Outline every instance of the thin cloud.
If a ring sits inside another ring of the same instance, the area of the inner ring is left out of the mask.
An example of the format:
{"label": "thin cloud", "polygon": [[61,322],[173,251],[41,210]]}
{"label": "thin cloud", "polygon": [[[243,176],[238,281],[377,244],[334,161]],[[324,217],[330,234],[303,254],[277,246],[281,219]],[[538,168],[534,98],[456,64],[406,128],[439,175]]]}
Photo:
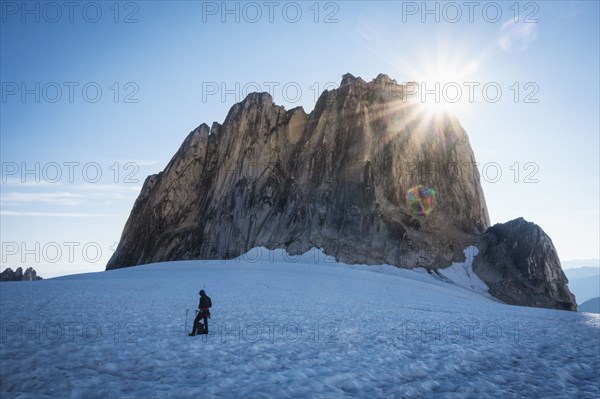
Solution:
{"label": "thin cloud", "polygon": [[114,214],[88,213],[75,213],[53,212],[29,212],[7,211],[0,211],[0,216],[5,217],[64,217],[87,218],[121,217],[124,215]]}
{"label": "thin cloud", "polygon": [[140,184],[131,184],[127,183],[115,184],[95,184],[76,185],[74,189],[85,191],[89,191],[98,190],[104,192],[106,195],[105,191],[113,192],[117,191],[128,192],[139,192],[143,186]]}
{"label": "thin cloud", "polygon": [[22,178],[12,177],[3,177],[1,185],[3,186],[38,187],[42,186],[47,187],[54,187],[62,185],[63,183],[59,181],[53,182],[41,179],[39,181],[23,180]]}
{"label": "thin cloud", "polygon": [[35,192],[37,193],[14,192],[0,195],[0,202],[2,205],[23,203],[50,203],[71,206],[78,205],[84,202],[85,196],[76,194],[69,192],[43,193]]}
{"label": "thin cloud", "polygon": [[135,186],[91,184],[92,185],[84,185],[70,186],[74,191],[49,192],[47,191],[23,192],[12,192],[0,194],[0,202],[3,206],[24,203],[48,203],[69,206],[79,205],[87,202],[96,201],[113,201],[124,200],[131,201],[135,199],[141,188],[140,184]]}
{"label": "thin cloud", "polygon": [[117,162],[121,163],[120,164],[124,165],[128,163],[133,163],[139,166],[150,166],[158,164],[158,161],[156,160],[121,160]]}

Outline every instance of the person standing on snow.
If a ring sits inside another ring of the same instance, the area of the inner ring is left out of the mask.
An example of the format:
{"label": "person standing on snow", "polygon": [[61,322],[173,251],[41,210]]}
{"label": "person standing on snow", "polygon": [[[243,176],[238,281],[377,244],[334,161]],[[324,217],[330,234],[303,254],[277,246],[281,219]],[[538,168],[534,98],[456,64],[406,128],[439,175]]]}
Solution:
{"label": "person standing on snow", "polygon": [[[200,290],[199,294],[200,296],[199,305],[195,319],[194,318],[193,329],[189,336],[195,336],[198,331],[198,335],[203,334],[208,334],[208,318],[210,318],[210,310],[209,310],[212,306],[211,297],[207,296],[204,290]],[[203,325],[199,322],[203,318]]]}

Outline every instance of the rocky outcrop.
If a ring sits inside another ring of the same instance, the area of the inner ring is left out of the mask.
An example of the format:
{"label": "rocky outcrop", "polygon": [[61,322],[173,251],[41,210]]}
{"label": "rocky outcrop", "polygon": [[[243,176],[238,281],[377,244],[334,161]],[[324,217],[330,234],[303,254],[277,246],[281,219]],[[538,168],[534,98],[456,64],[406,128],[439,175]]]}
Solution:
{"label": "rocky outcrop", "polygon": [[201,125],[191,132],[164,170],[147,178],[125,226],[118,246],[106,268],[113,269],[154,262],[193,259],[223,259],[236,257],[254,247],[285,248],[292,256],[316,247],[346,263],[389,264],[405,267],[443,268],[455,261],[464,261],[463,248],[476,244],[481,250],[476,260],[476,271],[490,286],[492,294],[509,303],[574,310],[574,302],[550,239],[536,226],[520,221],[489,227],[488,214],[473,153],[466,133],[456,118],[449,115],[431,116],[407,87],[382,74],[368,83],[347,73],[338,89],[323,92],[310,115],[301,108],[287,110],[275,104],[268,93],[253,93],[231,108],[223,124]]}
{"label": "rocky outcrop", "polygon": [[557,253],[549,236],[538,226],[521,218],[502,224],[497,224],[489,228],[480,240],[480,253],[475,259],[473,265],[474,271],[488,284],[491,294],[505,302],[510,304],[568,310],[577,310],[577,304],[574,296],[568,289],[568,281],[562,269]]}
{"label": "rocky outcrop", "polygon": [[473,167],[475,160],[467,135],[455,117],[447,115],[429,119],[424,113],[422,104],[407,95],[407,87],[383,75],[368,83],[347,73],[338,89],[323,92],[310,115],[300,107],[288,111],[274,103],[268,93],[253,93],[231,108],[223,124],[201,125],[190,134],[162,173],[147,178],[127,222],[117,249],[106,267],[111,269],[152,262],[182,259],[210,259],[235,257],[254,247],[285,248],[292,254],[302,253],[316,246],[344,263],[385,263],[406,267],[443,267],[463,258],[462,249],[489,226],[489,219],[477,171]]}
{"label": "rocky outcrop", "polygon": [[18,267],[14,272],[11,268],[6,268],[0,275],[0,281],[30,281],[41,280],[42,278],[38,276],[35,270],[31,267],[27,268],[24,273],[22,268]]}

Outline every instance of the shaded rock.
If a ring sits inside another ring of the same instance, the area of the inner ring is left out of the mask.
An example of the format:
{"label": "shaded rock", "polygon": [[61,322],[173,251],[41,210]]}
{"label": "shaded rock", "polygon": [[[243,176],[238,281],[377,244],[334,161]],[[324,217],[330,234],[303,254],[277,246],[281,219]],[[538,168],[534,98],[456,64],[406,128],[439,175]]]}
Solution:
{"label": "shaded rock", "polygon": [[561,267],[559,258],[550,237],[538,226],[521,218],[502,224],[497,224],[489,228],[480,239],[480,252],[474,261],[473,268],[480,278],[488,284],[491,294],[507,303],[516,305],[571,310],[577,310],[577,305],[574,295],[569,291],[567,279]]}
{"label": "shaded rock", "polygon": [[14,271],[10,268],[6,268],[0,275],[0,281],[30,281],[41,280],[42,278],[38,276],[35,270],[31,267],[27,268],[24,273],[22,269],[23,268],[19,267]]}

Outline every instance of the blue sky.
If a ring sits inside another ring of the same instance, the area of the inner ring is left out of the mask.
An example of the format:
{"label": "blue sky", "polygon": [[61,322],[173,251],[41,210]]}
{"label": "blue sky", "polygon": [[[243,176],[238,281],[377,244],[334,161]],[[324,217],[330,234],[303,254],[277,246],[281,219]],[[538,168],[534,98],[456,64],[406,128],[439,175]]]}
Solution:
{"label": "blue sky", "polygon": [[[271,13],[265,2],[228,3],[228,13],[221,2],[100,2],[77,2],[72,11],[60,3],[2,2],[0,12],[1,147],[2,169],[1,203],[2,267],[34,266],[43,277],[104,269],[146,175],[161,171],[189,132],[202,123],[222,122],[229,108],[255,87],[271,92],[276,102],[289,108],[301,105],[309,112],[322,89],[337,85],[347,71],[368,81],[383,72],[399,82],[416,81],[431,89],[439,82],[442,108],[456,113],[468,133],[481,171],[485,173],[483,185],[492,224],[521,216],[540,225],[551,236],[562,260],[599,258],[599,2],[476,2],[471,11],[464,3],[416,2],[273,2]],[[440,90],[451,81],[463,89],[457,105],[444,100],[457,94]],[[466,82],[474,87],[474,100],[469,102]],[[427,106],[436,105],[432,94],[424,99]]]}

